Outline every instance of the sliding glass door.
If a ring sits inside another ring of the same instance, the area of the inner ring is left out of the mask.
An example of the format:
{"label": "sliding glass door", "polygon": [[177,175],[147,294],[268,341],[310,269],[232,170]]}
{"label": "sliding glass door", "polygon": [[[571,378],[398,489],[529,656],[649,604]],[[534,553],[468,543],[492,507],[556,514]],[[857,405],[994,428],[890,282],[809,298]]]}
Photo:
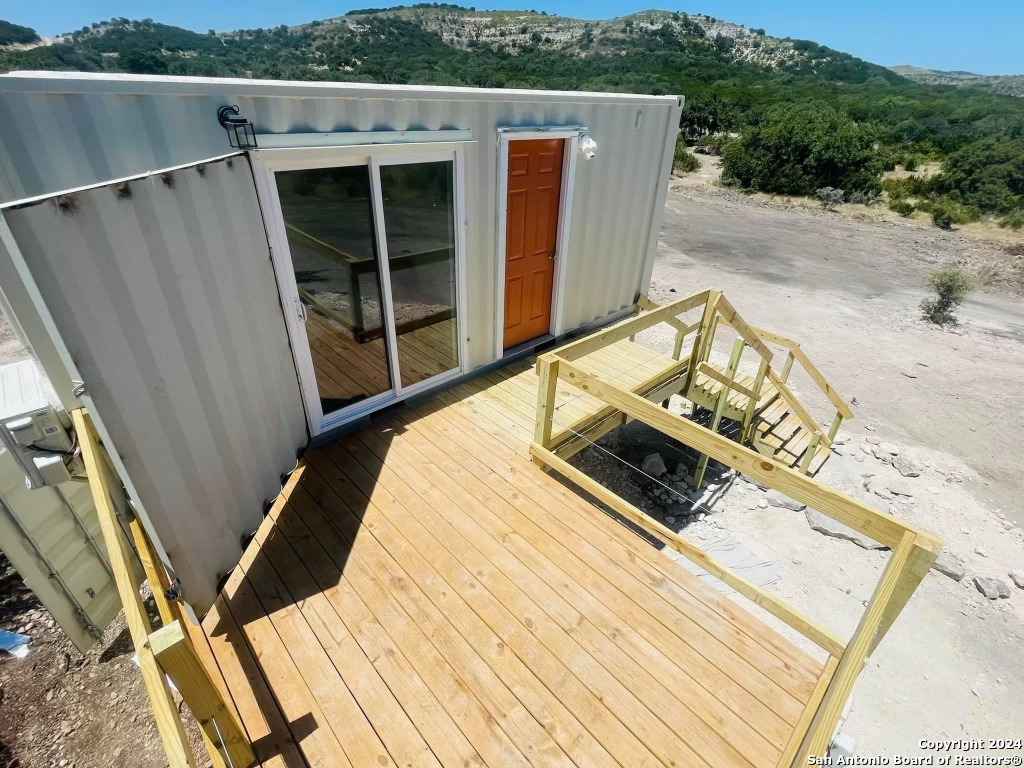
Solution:
{"label": "sliding glass door", "polygon": [[370,174],[366,165],[336,168],[283,171],[275,174],[298,296],[304,307],[306,335],[315,373],[316,387],[323,414],[330,414],[393,389],[383,329],[380,271],[373,221]]}
{"label": "sliding glass door", "polygon": [[271,231],[284,254],[274,256],[285,306],[295,305],[297,317],[290,320],[296,359],[314,434],[460,372],[458,291],[459,251],[456,223],[456,155],[452,152],[426,156],[386,153],[343,158],[344,164],[311,167],[308,150],[294,166],[277,153],[263,163],[265,187],[280,217]]}
{"label": "sliding glass door", "polygon": [[397,344],[396,351],[402,387],[408,387],[458,367],[456,262],[453,164],[449,162],[417,162],[379,165],[381,212]]}

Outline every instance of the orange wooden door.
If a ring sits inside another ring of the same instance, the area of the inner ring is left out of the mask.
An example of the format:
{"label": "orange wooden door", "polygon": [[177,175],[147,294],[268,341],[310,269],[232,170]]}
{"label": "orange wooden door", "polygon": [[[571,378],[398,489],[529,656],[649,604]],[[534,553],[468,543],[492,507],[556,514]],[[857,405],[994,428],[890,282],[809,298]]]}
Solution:
{"label": "orange wooden door", "polygon": [[509,143],[505,271],[504,344],[507,348],[548,333],[550,323],[564,145],[564,139],[515,140]]}

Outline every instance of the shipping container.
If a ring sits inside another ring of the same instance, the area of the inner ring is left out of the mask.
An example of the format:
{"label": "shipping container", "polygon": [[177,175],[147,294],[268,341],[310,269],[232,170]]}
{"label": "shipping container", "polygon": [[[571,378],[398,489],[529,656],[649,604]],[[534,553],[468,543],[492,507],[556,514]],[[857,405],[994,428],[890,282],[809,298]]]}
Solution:
{"label": "shipping container", "polygon": [[432,391],[631,310],[649,285],[682,103],[676,96],[53,73],[13,73],[0,78],[0,279],[5,306],[66,409],[87,406],[139,518],[191,604],[202,612],[216,597],[218,580],[230,570],[302,450],[397,402]]}

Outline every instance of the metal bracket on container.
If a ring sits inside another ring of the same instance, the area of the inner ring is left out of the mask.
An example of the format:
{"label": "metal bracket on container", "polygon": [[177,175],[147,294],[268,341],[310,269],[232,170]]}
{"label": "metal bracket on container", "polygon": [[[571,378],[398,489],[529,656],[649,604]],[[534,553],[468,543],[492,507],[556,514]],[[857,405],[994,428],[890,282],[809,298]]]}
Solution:
{"label": "metal bracket on container", "polygon": [[75,398],[80,398],[84,395],[86,391],[86,387],[84,381],[72,380],[72,393]]}

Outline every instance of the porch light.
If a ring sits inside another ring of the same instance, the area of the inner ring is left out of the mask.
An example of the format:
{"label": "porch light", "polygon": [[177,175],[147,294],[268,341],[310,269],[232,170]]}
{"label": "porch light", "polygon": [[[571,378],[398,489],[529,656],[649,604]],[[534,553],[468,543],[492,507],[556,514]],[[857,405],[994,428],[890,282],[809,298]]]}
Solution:
{"label": "porch light", "polygon": [[587,133],[581,133],[578,144],[579,150],[587,160],[593,159],[597,152],[598,146],[596,141]]}
{"label": "porch light", "polygon": [[218,111],[218,121],[228,134],[229,142],[232,147],[238,149],[254,149],[258,147],[253,125],[247,118],[241,116],[238,105],[222,106]]}

